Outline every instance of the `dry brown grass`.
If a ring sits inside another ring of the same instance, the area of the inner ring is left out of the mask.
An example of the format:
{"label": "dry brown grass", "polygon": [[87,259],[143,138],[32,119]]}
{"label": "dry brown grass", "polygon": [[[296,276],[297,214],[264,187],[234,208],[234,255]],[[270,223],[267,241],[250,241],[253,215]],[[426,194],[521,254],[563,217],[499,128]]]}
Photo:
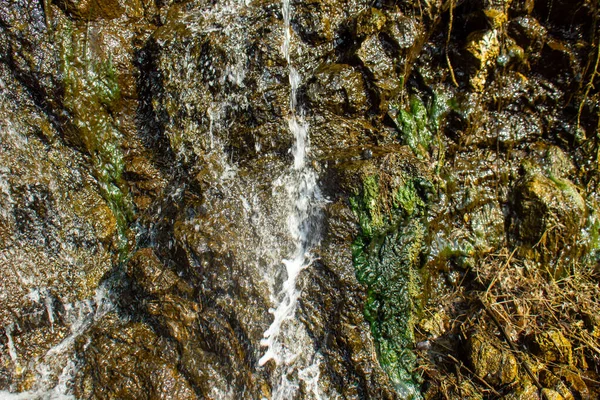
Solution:
{"label": "dry brown grass", "polygon": [[[425,309],[425,317],[439,313],[441,303],[447,317],[446,330],[440,337],[430,339],[431,347],[428,351],[419,351],[420,371],[426,382],[425,397],[429,399],[505,398],[535,398],[535,391],[542,399],[541,388],[566,388],[574,399],[600,399],[600,280],[596,266],[589,264],[571,266],[572,273],[560,279],[553,279],[551,273],[538,265],[520,259],[515,251],[504,251],[489,255],[468,271],[452,292],[430,300],[430,308]],[[488,379],[476,375],[472,369],[466,344],[475,329],[484,331],[500,340],[502,351],[512,353],[519,363],[519,376],[514,382],[500,386],[490,384]],[[536,340],[553,331],[561,332],[572,347],[572,361],[553,359],[538,348]],[[417,337],[421,340],[428,340],[427,332],[421,331]],[[526,389],[534,393],[528,397],[522,392]]]}

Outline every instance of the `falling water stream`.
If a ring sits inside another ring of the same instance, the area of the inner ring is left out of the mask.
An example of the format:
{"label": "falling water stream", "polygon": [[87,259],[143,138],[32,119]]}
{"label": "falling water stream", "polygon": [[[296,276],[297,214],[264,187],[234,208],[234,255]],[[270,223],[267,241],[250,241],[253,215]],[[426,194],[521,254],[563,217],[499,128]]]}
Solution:
{"label": "falling water stream", "polygon": [[264,365],[270,360],[274,360],[283,372],[281,385],[275,388],[273,398],[285,398],[294,388],[287,380],[285,372],[293,366],[298,350],[287,347],[282,340],[282,335],[285,335],[285,321],[294,317],[298,299],[301,293],[297,285],[299,273],[311,265],[313,258],[311,251],[319,242],[319,234],[320,216],[318,204],[322,200],[315,172],[307,161],[310,150],[309,127],[302,110],[298,103],[298,89],[301,83],[301,77],[291,58],[292,31],[290,26],[291,12],[290,0],[283,0],[282,11],[284,22],[284,38],[281,50],[287,62],[290,87],[288,127],[295,140],[292,148],[293,164],[286,178],[286,187],[290,200],[293,204],[288,220],[288,226],[295,248],[292,254],[282,261],[287,276],[278,295],[274,298],[276,305],[270,311],[273,315],[273,322],[265,332],[261,345],[267,348],[258,365]]}

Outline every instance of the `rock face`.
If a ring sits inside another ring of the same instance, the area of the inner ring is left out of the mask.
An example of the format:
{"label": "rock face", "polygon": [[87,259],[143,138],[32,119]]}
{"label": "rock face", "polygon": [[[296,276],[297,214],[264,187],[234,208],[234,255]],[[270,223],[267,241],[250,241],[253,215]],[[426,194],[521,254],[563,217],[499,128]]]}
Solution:
{"label": "rock face", "polygon": [[[568,9],[566,1],[311,1],[181,1],[67,0],[28,2],[0,0],[0,299],[0,398],[19,391],[34,399],[70,395],[88,399],[339,399],[409,399],[432,398],[421,361],[432,345],[414,347],[419,323],[426,302],[452,292],[464,282],[479,284],[467,273],[488,256],[506,251],[555,269],[557,278],[573,270],[569,261],[597,262],[599,252],[597,198],[590,157],[597,149],[597,79],[583,53],[598,46],[587,39],[594,11],[588,1],[575,11],[581,21],[570,27],[559,10]],[[532,397],[531,382],[520,381],[517,360],[494,335],[483,331],[470,336],[466,360],[475,375],[506,395]],[[275,338],[278,357],[261,364],[272,325],[299,242],[307,249],[293,300]],[[535,337],[537,355],[574,368],[575,346],[555,331]],[[562,395],[561,378],[582,393],[589,389],[574,376],[548,379],[545,396]],[[445,335],[452,310],[439,310],[434,339]],[[458,392],[483,399],[474,382],[457,382]],[[296,154],[303,149],[308,156],[299,168]],[[311,218],[295,221],[304,209]]]}
{"label": "rock face", "polygon": [[2,362],[1,381],[22,385],[27,390],[28,360],[39,358],[68,335],[69,313],[65,306],[93,297],[101,281],[117,261],[119,239],[116,219],[109,203],[102,197],[100,186],[91,173],[84,156],[61,142],[58,133],[47,119],[29,99],[4,65],[0,64],[1,86],[2,142],[0,182],[2,187],[0,217],[2,227],[0,257],[3,272],[0,317],[3,351],[0,355]]}

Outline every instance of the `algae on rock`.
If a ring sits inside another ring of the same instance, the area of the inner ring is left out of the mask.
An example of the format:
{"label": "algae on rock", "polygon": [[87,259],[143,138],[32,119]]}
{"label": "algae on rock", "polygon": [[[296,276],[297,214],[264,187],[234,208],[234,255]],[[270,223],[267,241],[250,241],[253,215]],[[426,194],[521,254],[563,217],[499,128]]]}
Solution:
{"label": "algae on rock", "polygon": [[400,131],[399,139],[404,144],[409,146],[418,157],[425,158],[428,154],[430,147],[440,128],[440,124],[449,110],[453,100],[447,98],[444,94],[439,94],[434,92],[430,104],[426,106],[422,99],[416,94],[410,95],[408,109],[401,109],[397,111],[396,123]]}
{"label": "algae on rock", "polygon": [[421,398],[413,370],[416,359],[413,350],[415,317],[419,311],[420,283],[420,268],[427,228],[424,221],[427,205],[424,193],[430,185],[426,179],[406,173],[391,175],[386,172],[378,171],[363,176],[362,186],[350,200],[351,206],[359,221],[360,232],[352,244],[352,253],[357,279],[367,287],[367,298],[364,315],[371,325],[371,330],[377,346],[379,361],[400,394],[405,398]]}
{"label": "algae on rock", "polygon": [[118,108],[121,94],[116,71],[111,55],[95,54],[89,44],[88,33],[73,27],[71,20],[64,20],[56,34],[60,56],[60,66],[64,88],[63,105],[73,118],[73,124],[78,131],[77,136],[78,143],[91,158],[95,177],[99,181],[103,196],[108,203],[116,219],[119,236],[119,249],[121,258],[125,257],[127,244],[126,233],[128,223],[131,219],[133,211],[126,183],[123,178],[124,164],[122,145],[123,139],[112,114]]}

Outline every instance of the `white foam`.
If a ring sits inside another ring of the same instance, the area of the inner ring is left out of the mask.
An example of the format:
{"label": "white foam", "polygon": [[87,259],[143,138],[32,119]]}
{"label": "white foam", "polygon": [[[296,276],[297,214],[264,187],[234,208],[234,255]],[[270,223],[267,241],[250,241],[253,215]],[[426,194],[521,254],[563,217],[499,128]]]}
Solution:
{"label": "white foam", "polygon": [[[317,182],[317,174],[306,161],[310,153],[309,126],[305,120],[302,111],[298,109],[297,93],[302,81],[301,76],[290,60],[291,40],[291,30],[290,26],[291,10],[289,0],[284,0],[282,7],[284,19],[284,40],[281,48],[288,65],[290,89],[288,125],[288,130],[294,135],[294,143],[291,149],[293,164],[286,176],[273,184],[283,183],[291,205],[287,220],[289,232],[294,244],[294,249],[290,256],[281,261],[281,265],[285,270],[286,278],[277,294],[271,297],[276,306],[268,311],[273,315],[273,322],[264,333],[260,344],[267,349],[259,360],[261,366],[272,360],[278,365],[274,376],[276,381],[273,387],[272,400],[292,399],[299,389],[299,379],[304,381],[315,399],[321,399],[318,391],[319,369],[318,363],[306,366],[306,360],[299,362],[302,353],[307,353],[300,343],[309,343],[301,325],[294,318],[301,291],[296,285],[301,272],[313,263],[312,251],[318,244],[320,235],[318,229],[320,214],[320,206],[323,202]],[[291,372],[299,370],[297,377]]]}

